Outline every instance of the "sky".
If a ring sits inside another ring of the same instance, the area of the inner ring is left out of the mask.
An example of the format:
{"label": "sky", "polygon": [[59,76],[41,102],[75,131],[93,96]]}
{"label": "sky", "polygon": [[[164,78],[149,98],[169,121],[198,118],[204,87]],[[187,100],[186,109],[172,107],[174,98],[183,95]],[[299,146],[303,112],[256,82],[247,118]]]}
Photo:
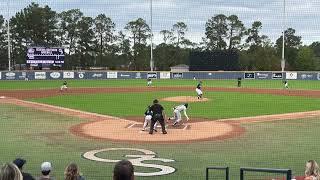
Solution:
{"label": "sky", "polygon": [[87,16],[95,17],[99,14],[104,13],[115,22],[117,31],[122,30],[127,23],[140,17],[146,20],[150,26],[150,2],[152,1],[152,9],[154,41],[157,44],[162,42],[162,38],[159,32],[164,29],[170,30],[173,24],[181,21],[187,24],[188,28],[186,35],[187,38],[194,42],[200,42],[205,35],[205,23],[212,17],[218,14],[233,15],[237,15],[247,28],[255,21],[262,21],[262,34],[266,35],[274,42],[280,37],[283,27],[283,3],[286,2],[286,9],[285,28],[291,27],[296,30],[296,34],[302,37],[303,44],[307,45],[320,40],[320,0],[33,0],[0,0],[0,14],[7,18],[15,15],[15,13],[26,7],[32,2],[36,2],[42,6],[47,5],[57,12],[61,12],[71,9],[79,9]]}

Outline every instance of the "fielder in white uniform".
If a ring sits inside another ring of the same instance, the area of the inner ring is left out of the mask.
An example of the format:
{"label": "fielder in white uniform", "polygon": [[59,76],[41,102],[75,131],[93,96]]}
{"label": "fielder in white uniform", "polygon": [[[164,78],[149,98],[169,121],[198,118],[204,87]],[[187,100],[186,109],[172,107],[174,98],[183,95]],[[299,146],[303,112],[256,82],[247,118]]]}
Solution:
{"label": "fielder in white uniform", "polygon": [[184,104],[177,106],[173,108],[174,112],[173,110],[174,117],[168,119],[170,120],[174,120],[173,126],[175,126],[181,121],[182,121],[181,113],[183,110],[184,115],[187,119],[188,122],[189,118],[186,112],[186,111],[188,107],[188,103]]}
{"label": "fielder in white uniform", "polygon": [[147,80],[147,86],[150,87],[152,86],[152,80],[153,79],[149,78]]}
{"label": "fielder in white uniform", "polygon": [[[147,127],[150,123],[151,126],[151,120],[153,113],[150,109],[150,106],[148,106],[147,109],[144,114],[145,114],[145,120],[144,122],[142,131],[145,131]],[[157,132],[156,129],[157,125],[157,121],[154,125],[154,131]]]}

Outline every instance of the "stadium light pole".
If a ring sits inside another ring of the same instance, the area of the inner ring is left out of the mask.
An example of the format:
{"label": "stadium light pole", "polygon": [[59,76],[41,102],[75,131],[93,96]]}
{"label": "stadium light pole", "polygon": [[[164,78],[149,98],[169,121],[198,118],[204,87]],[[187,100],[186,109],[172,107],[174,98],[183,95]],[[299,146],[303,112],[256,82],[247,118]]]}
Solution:
{"label": "stadium light pole", "polygon": [[153,53],[153,19],[152,15],[153,17],[152,8],[153,10],[152,0],[150,0],[150,26],[151,36],[150,43],[151,41],[150,48],[150,70],[153,71],[154,69]]}
{"label": "stadium light pole", "polygon": [[282,32],[282,52],[281,67],[281,71],[284,72],[285,66],[285,32],[286,24],[285,26],[286,22],[286,2],[287,1],[283,0],[283,15],[282,19],[283,17]]}
{"label": "stadium light pole", "polygon": [[11,71],[11,51],[10,53],[11,49],[10,49],[11,47],[10,32],[10,22],[9,7],[9,0],[7,0],[7,32],[8,48],[8,71]]}

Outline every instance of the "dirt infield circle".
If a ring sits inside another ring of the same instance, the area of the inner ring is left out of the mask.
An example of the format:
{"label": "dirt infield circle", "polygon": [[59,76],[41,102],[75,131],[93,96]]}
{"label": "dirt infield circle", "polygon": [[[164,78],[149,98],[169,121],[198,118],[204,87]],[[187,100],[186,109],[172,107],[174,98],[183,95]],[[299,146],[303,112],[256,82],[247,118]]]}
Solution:
{"label": "dirt infield circle", "polygon": [[196,96],[176,96],[174,97],[167,97],[160,100],[163,101],[178,102],[186,102],[184,103],[193,102],[204,102],[210,100],[207,98],[198,99]]}
{"label": "dirt infield circle", "polygon": [[[57,90],[48,89],[46,90],[26,90],[29,92],[21,91],[0,91],[0,103],[6,103],[40,110],[69,116],[82,118],[88,120],[87,122],[75,125],[69,128],[70,132],[81,137],[99,140],[106,140],[116,142],[143,143],[186,143],[194,141],[222,140],[228,138],[240,137],[246,130],[240,125],[243,123],[250,123],[279,120],[312,117],[316,117],[320,116],[320,111],[316,111],[273,115],[227,119],[212,121],[211,120],[192,117],[192,121],[186,122],[177,127],[169,125],[167,127],[168,134],[165,135],[159,132],[150,135],[145,131],[141,131],[143,119],[143,117],[131,117],[121,118],[80,111],[72,109],[32,102],[22,100],[28,98],[54,96],[64,95]],[[273,94],[293,96],[309,96],[320,98],[320,91],[296,91],[274,90],[256,89],[216,88],[210,88],[206,91],[214,90],[219,91],[233,91],[247,93],[254,93]],[[113,93],[130,92],[161,91],[168,88],[77,88],[75,89],[70,89],[67,94],[102,93],[101,92]],[[174,87],[169,89],[190,91],[193,88],[180,88]],[[182,97],[182,101],[174,101],[177,102],[185,102],[186,97]],[[193,97],[189,100],[198,100]]]}

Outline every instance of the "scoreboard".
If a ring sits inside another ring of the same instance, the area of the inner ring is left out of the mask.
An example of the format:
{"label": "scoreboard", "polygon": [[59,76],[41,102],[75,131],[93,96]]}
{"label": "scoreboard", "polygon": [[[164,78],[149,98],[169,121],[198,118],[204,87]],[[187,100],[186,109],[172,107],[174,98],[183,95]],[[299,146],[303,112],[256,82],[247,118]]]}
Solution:
{"label": "scoreboard", "polygon": [[26,63],[29,64],[64,64],[64,60],[65,54],[64,48],[55,48],[37,47],[29,47],[27,51],[27,56]]}

